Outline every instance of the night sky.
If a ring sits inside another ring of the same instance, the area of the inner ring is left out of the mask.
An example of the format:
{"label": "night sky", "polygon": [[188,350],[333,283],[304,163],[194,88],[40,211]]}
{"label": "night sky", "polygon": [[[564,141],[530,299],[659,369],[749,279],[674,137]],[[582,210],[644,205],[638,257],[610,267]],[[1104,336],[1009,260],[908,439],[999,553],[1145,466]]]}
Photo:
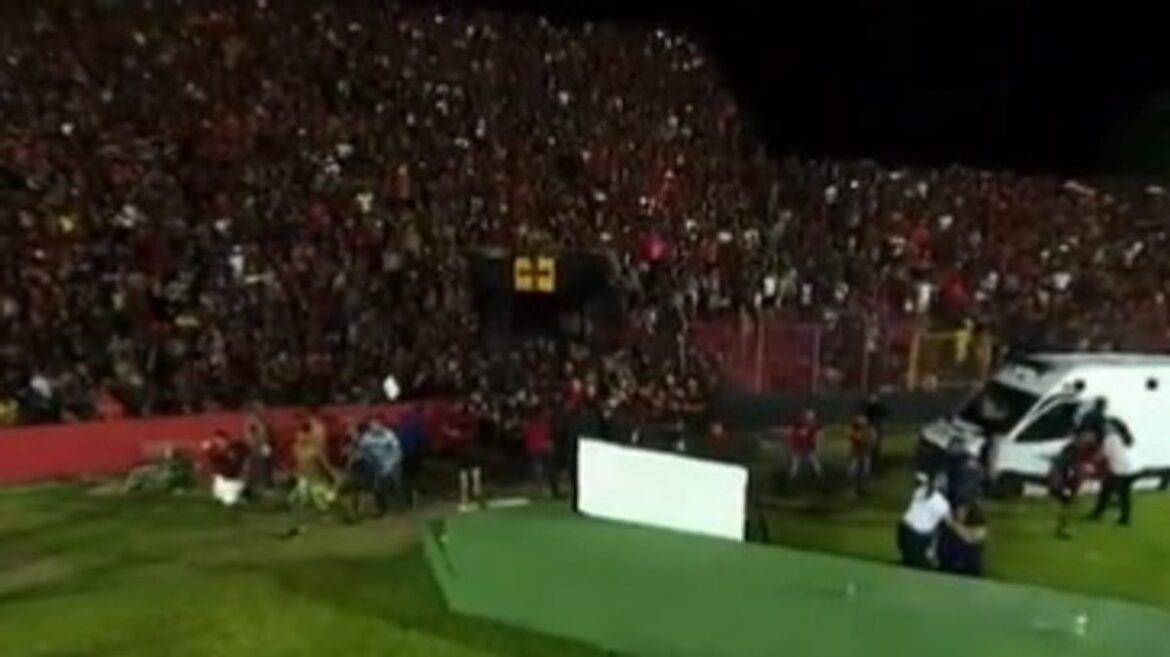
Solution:
{"label": "night sky", "polygon": [[[796,8],[776,0],[750,4],[784,6],[770,10],[745,8],[739,2],[681,6],[630,0],[623,2],[574,3],[576,16],[673,23],[703,36],[777,153],[875,157],[891,163],[945,164],[955,162],[987,167],[1066,173],[1116,172],[1136,167],[1133,146],[1150,149],[1149,121],[1142,121],[1143,111],[1170,83],[1170,28],[1150,10],[1124,16],[1119,4],[1097,5],[1097,10],[1070,10],[1055,3],[983,2],[881,3],[818,2]],[[501,2],[491,4],[533,6],[564,15],[567,1]]]}

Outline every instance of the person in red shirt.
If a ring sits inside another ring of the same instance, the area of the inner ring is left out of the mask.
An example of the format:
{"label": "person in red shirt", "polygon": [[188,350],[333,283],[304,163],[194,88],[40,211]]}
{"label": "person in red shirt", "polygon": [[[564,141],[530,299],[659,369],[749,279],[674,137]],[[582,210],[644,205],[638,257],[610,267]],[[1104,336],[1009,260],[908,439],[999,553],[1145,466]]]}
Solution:
{"label": "person in red shirt", "polygon": [[232,439],[223,431],[217,431],[212,439],[204,442],[201,446],[205,461],[211,474],[234,480],[241,477],[248,458],[247,447],[242,441]]}
{"label": "person in red shirt", "polygon": [[711,455],[716,458],[728,458],[731,446],[731,437],[728,432],[726,426],[721,422],[716,420],[709,423],[707,435],[708,448]]}
{"label": "person in red shirt", "polygon": [[461,409],[449,415],[443,425],[441,434],[443,447],[455,457],[458,467],[458,478],[460,494],[459,511],[464,512],[474,508],[473,501],[482,500],[482,466],[483,456],[481,447],[484,437],[480,427],[484,412],[477,395],[463,404]]}
{"label": "person in red shirt", "polygon": [[856,494],[860,496],[865,494],[865,484],[871,473],[871,459],[877,438],[875,429],[864,415],[857,415],[851,425],[848,436],[850,455],[848,467],[848,475],[854,486]]}
{"label": "person in red shirt", "polygon": [[808,409],[803,412],[800,418],[788,428],[787,433],[789,452],[789,482],[795,481],[800,473],[802,466],[810,467],[817,479],[823,479],[823,469],[819,460],[818,450],[821,432],[815,411]]}
{"label": "person in red shirt", "polygon": [[538,401],[532,404],[531,414],[525,423],[523,429],[523,434],[525,449],[532,465],[532,473],[536,480],[547,484],[550,494],[555,498],[558,491],[557,482],[553,480],[556,475],[552,462],[553,446],[551,417]]}
{"label": "person in red shirt", "polygon": [[214,497],[226,506],[234,506],[239,502],[245,487],[243,476],[248,460],[248,447],[243,441],[229,438],[225,431],[217,431],[214,437],[202,444],[202,452],[212,476],[212,492]]}

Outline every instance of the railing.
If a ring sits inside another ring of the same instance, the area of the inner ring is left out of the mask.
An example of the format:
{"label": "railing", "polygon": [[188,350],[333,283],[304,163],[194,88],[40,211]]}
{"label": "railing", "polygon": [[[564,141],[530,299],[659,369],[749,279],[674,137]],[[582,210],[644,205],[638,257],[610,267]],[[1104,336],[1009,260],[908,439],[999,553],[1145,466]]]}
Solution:
{"label": "railing", "polygon": [[829,322],[810,322],[778,317],[766,317],[753,320],[706,320],[693,323],[690,337],[695,347],[718,362],[726,379],[737,389],[756,392],[781,391],[840,391],[923,390],[974,385],[986,377],[994,362],[994,342],[990,336],[973,330],[930,331],[913,321],[882,322],[862,317],[845,317]]}

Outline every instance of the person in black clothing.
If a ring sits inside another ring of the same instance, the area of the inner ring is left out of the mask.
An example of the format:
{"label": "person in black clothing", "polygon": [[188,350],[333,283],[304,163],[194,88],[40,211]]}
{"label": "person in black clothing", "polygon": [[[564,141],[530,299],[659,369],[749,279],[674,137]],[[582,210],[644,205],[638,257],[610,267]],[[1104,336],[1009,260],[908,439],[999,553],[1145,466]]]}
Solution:
{"label": "person in black clothing", "polygon": [[566,476],[573,495],[571,502],[572,509],[576,510],[576,483],[578,440],[579,436],[577,424],[575,418],[576,410],[566,409],[554,414],[552,431],[553,435],[553,471],[550,477],[551,492],[554,499],[559,499],[561,495],[561,483]]}
{"label": "person in black clothing", "polygon": [[983,552],[988,533],[986,521],[978,503],[973,501],[964,505],[955,507],[955,512],[945,520],[941,528],[937,545],[937,555],[940,570],[952,574],[976,577],[983,576]]}
{"label": "person in black clothing", "polygon": [[1077,434],[1088,434],[1099,445],[1105,437],[1106,425],[1108,420],[1107,413],[1107,400],[1103,397],[1098,397],[1093,402],[1091,408],[1080,417],[1077,426]]}
{"label": "person in black clothing", "polygon": [[868,396],[863,406],[862,413],[875,433],[870,462],[871,468],[877,467],[880,463],[884,433],[884,426],[889,416],[889,411],[878,395],[875,393]]}
{"label": "person in black clothing", "polygon": [[1117,498],[1120,512],[1119,525],[1126,526],[1130,525],[1132,512],[1132,489],[1135,479],[1135,472],[1130,451],[1134,443],[1132,435],[1125,424],[1113,418],[1107,418],[1104,438],[1099,445],[1100,453],[1105,466],[1105,471],[1094,509],[1088,518],[1099,521],[1114,497]]}
{"label": "person in black clothing", "polygon": [[949,461],[947,471],[948,497],[952,504],[957,508],[972,504],[982,497],[984,489],[985,472],[977,457],[964,450],[960,454],[954,455],[953,460]]}

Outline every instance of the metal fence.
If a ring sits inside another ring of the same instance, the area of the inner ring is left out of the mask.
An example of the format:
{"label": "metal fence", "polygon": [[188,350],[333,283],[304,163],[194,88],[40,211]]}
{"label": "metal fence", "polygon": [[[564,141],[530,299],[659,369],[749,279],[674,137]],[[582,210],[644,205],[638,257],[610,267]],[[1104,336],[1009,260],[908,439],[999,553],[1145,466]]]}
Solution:
{"label": "metal fence", "polygon": [[693,323],[690,337],[696,347],[719,364],[727,380],[737,389],[753,392],[793,391],[856,391],[927,390],[974,385],[986,377],[993,363],[994,342],[990,336],[972,330],[934,331],[924,329],[912,321],[879,321],[862,317],[846,317],[830,322],[807,322],[778,317],[766,317],[752,320],[742,319],[707,320]]}

